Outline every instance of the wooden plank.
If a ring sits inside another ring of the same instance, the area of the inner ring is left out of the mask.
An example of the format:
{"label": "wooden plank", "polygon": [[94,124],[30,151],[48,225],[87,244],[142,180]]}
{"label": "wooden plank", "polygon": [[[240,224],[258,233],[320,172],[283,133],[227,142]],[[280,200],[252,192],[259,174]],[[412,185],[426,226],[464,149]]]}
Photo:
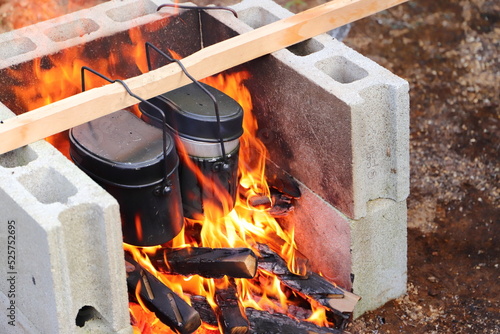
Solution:
{"label": "wooden plank", "polygon": [[[405,0],[334,0],[287,18],[207,47],[183,59],[184,66],[195,79],[202,79],[259,57],[284,48],[338,27],[407,1]],[[128,95],[119,83],[115,83],[81,93],[6,120],[0,123],[0,154],[4,153],[60,132],[134,104],[139,101]],[[177,64],[173,63],[125,81],[133,92],[144,99],[148,99],[187,84],[191,81],[184,75]]]}

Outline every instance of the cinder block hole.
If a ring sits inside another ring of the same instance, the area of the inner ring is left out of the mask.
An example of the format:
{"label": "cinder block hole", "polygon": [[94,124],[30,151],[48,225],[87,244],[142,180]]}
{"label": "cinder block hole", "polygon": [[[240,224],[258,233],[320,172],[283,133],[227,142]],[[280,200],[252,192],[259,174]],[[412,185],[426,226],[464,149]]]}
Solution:
{"label": "cinder block hole", "polygon": [[18,180],[38,201],[44,204],[49,204],[57,202],[62,203],[66,203],[69,198],[77,193],[77,189],[68,179],[53,168],[48,168],[44,167],[35,170],[28,174],[21,176]]}
{"label": "cinder block hole", "polygon": [[155,13],[157,8],[157,5],[150,1],[138,1],[131,3],[105,11],[107,16],[114,21],[119,22],[124,22],[129,21],[136,18],[150,14]]}
{"label": "cinder block hole", "polygon": [[0,155],[0,166],[7,168],[12,168],[26,165],[32,161],[36,160],[38,157],[37,153],[34,150],[27,146],[20,148]]}
{"label": "cinder block hole", "polygon": [[34,50],[37,48],[36,44],[30,39],[26,37],[17,38],[12,40],[0,43],[0,59],[7,59],[12,57],[21,55]]}
{"label": "cinder block hole", "polygon": [[238,12],[238,18],[245,23],[251,27],[256,29],[279,20],[279,18],[265,9],[258,7],[254,7]]}
{"label": "cinder block hole", "polygon": [[95,21],[86,18],[82,18],[77,20],[57,25],[48,29],[44,31],[44,34],[48,36],[52,41],[57,42],[61,42],[85,35],[97,31],[100,27]]}
{"label": "cinder block hole", "polygon": [[362,79],[368,76],[368,72],[343,56],[336,56],[318,62],[314,65],[319,69],[328,75],[337,82],[345,84],[351,83]]}
{"label": "cinder block hole", "polygon": [[87,322],[90,321],[98,320],[102,320],[102,316],[100,314],[94,307],[90,306],[86,305],[88,306],[84,306],[79,310],[75,320],[76,325],[80,327],[84,327]]}
{"label": "cinder block hole", "polygon": [[312,54],[321,50],[324,48],[323,44],[322,44],[316,40],[313,39],[309,39],[302,42],[293,45],[287,48],[287,49],[293,53],[298,56],[306,56]]}

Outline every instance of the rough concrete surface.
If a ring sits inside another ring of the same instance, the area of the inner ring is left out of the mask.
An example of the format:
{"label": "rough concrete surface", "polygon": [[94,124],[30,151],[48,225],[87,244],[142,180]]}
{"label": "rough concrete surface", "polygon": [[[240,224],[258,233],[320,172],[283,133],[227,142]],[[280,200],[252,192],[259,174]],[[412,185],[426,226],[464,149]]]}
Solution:
{"label": "rough concrete surface", "polygon": [[[2,321],[2,332],[13,333],[83,333],[89,328],[79,327],[75,321],[81,317],[80,310],[85,307],[94,309],[91,323],[97,334],[130,330],[122,246],[121,225],[116,201],[48,143],[41,141],[0,156],[0,210],[3,222],[0,226],[0,245],[10,245],[10,254],[6,251],[0,252],[0,261],[5,264],[10,260],[7,276],[12,280],[1,279],[0,284],[2,304],[14,305],[16,310],[14,327]],[[2,120],[13,115],[3,107],[0,111]]]}

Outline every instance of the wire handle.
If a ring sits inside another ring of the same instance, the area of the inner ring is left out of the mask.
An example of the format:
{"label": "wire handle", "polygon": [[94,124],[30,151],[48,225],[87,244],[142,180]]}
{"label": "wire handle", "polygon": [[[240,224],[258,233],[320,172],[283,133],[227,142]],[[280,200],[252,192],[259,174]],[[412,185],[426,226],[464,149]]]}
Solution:
{"label": "wire handle", "polygon": [[176,4],[163,4],[158,7],[157,10],[158,11],[165,7],[169,7],[176,8],[192,10],[224,10],[229,11],[237,18],[239,17],[238,16],[237,12],[233,9],[228,7],[220,6],[195,6]]}
{"label": "wire handle", "polygon": [[194,82],[203,92],[209,96],[213,103],[217,122],[218,125],[217,130],[217,134],[221,148],[221,152],[224,160],[224,164],[223,168],[228,170],[229,166],[227,163],[228,162],[228,158],[226,154],[224,143],[221,132],[221,125],[219,108],[217,100],[202,84],[189,74],[189,73],[180,60],[174,58],[161,50],[154,45],[149,42],[146,42],[145,45],[148,68],[150,72],[152,69],[150,54],[150,48],[154,50],[159,54],[164,57],[171,62],[176,62],[188,78]]}
{"label": "wire handle", "polygon": [[156,191],[158,195],[165,195],[171,192],[172,190],[168,181],[167,158],[167,147],[166,143],[167,139],[167,133],[166,118],[165,114],[161,109],[150,102],[140,97],[132,92],[128,86],[123,80],[117,79],[113,80],[109,78],[95,70],[84,65],[81,69],[81,74],[82,92],[86,91],[85,82],[85,71],[88,71],[111,83],[115,83],[117,82],[121,84],[129,95],[146,104],[151,107],[155,108],[159,112],[162,117],[163,121],[163,129],[162,144],[164,159],[164,168],[165,175],[163,185],[161,189],[157,189]]}

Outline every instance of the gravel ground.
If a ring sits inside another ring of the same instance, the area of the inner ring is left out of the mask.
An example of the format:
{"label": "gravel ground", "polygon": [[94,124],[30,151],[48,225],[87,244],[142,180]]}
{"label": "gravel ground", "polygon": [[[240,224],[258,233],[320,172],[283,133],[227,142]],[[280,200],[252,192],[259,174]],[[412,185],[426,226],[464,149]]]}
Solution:
{"label": "gravel ground", "polygon": [[[499,173],[500,64],[498,51],[500,47],[500,3],[496,0],[418,0],[407,3],[356,22],[344,43],[409,81],[411,100],[411,194],[408,200],[408,267],[408,294],[355,320],[349,328],[350,333],[500,333],[499,264],[500,247],[498,242],[500,217]],[[6,31],[17,27],[13,22],[21,12],[36,5],[43,9],[45,5],[24,0],[0,1],[0,30]],[[326,1],[279,0],[277,2],[297,12]],[[96,3],[73,0],[65,10],[71,10]],[[228,5],[240,2],[236,0],[207,1],[199,0],[195,3]],[[51,15],[49,10],[37,10],[35,20],[45,19],[44,15]]]}

